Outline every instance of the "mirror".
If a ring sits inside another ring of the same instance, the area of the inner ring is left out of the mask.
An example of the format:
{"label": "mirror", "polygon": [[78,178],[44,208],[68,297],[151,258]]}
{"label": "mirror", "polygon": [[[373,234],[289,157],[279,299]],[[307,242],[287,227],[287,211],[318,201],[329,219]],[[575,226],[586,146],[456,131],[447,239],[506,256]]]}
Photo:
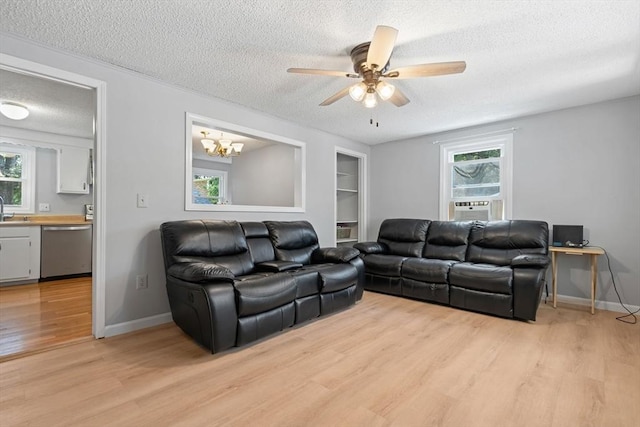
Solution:
{"label": "mirror", "polygon": [[[186,119],[185,151],[186,155],[185,180],[185,210],[206,211],[305,212],[305,170],[306,146],[303,142],[230,123],[188,113]],[[205,145],[210,148],[207,152]]]}

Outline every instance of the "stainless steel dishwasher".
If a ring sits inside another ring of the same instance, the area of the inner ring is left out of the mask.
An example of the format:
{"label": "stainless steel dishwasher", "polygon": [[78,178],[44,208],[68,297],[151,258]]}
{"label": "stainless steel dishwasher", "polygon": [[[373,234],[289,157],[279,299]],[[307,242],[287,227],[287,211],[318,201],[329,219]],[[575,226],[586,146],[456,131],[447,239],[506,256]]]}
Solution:
{"label": "stainless steel dishwasher", "polygon": [[92,224],[82,225],[60,225],[42,226],[41,243],[41,268],[40,277],[43,278],[91,273],[92,269]]}

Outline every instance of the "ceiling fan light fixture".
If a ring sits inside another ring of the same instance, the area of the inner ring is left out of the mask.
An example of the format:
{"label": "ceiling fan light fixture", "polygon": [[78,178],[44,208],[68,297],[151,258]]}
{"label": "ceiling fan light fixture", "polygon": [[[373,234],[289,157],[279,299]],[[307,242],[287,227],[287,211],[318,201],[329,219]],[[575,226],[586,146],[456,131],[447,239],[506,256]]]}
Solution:
{"label": "ceiling fan light fixture", "polygon": [[0,104],[0,113],[1,113],[8,118],[14,120],[21,120],[26,118],[29,114],[29,110],[24,106],[16,103],[8,102]]}
{"label": "ceiling fan light fixture", "polygon": [[363,83],[365,82],[361,82],[359,83],[354,85],[349,88],[349,94],[354,101],[359,102],[363,100],[367,91],[367,86]]}
{"label": "ceiling fan light fixture", "polygon": [[375,91],[371,91],[366,94],[363,101],[363,105],[367,108],[372,108],[376,107],[378,102],[377,99]]}
{"label": "ceiling fan light fixture", "polygon": [[378,94],[382,100],[387,100],[392,97],[395,91],[395,86],[391,84],[387,83],[383,81],[379,81],[376,87],[376,90]]}

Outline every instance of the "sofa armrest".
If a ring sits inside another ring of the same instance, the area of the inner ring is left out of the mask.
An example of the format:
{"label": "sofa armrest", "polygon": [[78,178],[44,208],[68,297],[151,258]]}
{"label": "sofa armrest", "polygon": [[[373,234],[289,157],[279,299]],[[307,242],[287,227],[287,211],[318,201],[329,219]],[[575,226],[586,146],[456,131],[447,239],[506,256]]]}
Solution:
{"label": "sofa armrest", "polygon": [[320,248],[315,250],[312,254],[312,262],[318,263],[325,262],[344,263],[348,262],[354,258],[358,257],[360,253],[358,250],[351,247],[333,247],[329,248]]}
{"label": "sofa armrest", "polygon": [[549,257],[544,255],[535,255],[519,255],[512,259],[511,267],[526,268],[546,268],[549,263]]}
{"label": "sofa armrest", "polygon": [[360,242],[353,245],[353,247],[360,251],[361,253],[366,254],[384,254],[388,252],[388,248],[386,244],[378,242]]}
{"label": "sofa armrest", "polygon": [[198,262],[187,262],[183,263],[178,263],[171,265],[167,271],[167,275],[189,282],[199,283],[220,282],[229,282],[233,283],[235,276],[228,268],[217,264]]}
{"label": "sofa armrest", "polygon": [[277,260],[273,261],[269,261],[256,264],[255,266],[257,271],[280,272],[301,268],[303,265],[300,263],[288,261],[282,261]]}

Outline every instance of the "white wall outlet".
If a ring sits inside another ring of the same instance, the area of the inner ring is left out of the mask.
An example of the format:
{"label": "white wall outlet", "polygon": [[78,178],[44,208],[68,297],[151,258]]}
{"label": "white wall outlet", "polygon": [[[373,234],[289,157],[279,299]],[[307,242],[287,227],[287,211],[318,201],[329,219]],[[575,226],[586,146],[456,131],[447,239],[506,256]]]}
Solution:
{"label": "white wall outlet", "polygon": [[140,208],[147,208],[148,206],[148,195],[138,193],[137,196],[137,207]]}
{"label": "white wall outlet", "polygon": [[49,212],[50,210],[50,204],[48,203],[39,203],[39,211],[42,212]]}
{"label": "white wall outlet", "polygon": [[144,275],[137,275],[136,278],[136,288],[137,290],[146,289],[148,288],[148,277],[145,273]]}

